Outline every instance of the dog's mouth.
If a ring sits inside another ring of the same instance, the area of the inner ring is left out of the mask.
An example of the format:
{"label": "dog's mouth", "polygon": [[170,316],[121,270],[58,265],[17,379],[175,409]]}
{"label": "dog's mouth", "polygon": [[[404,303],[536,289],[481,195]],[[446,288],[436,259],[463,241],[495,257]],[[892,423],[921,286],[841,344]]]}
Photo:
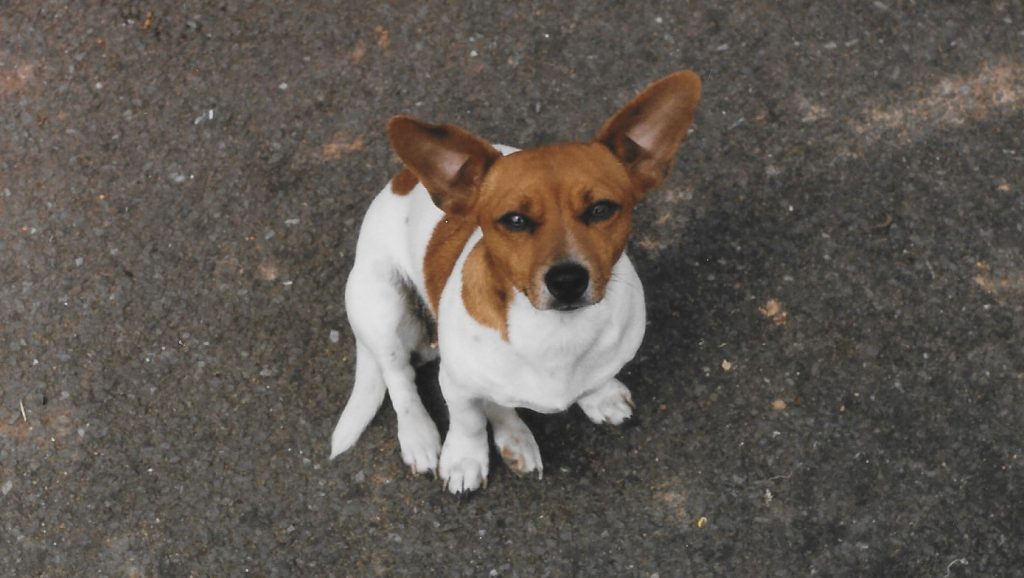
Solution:
{"label": "dog's mouth", "polygon": [[538,311],[552,311],[560,313],[568,313],[591,307],[600,301],[591,300],[585,296],[571,301],[561,301],[553,298],[549,295],[541,295],[540,299],[534,300],[529,291],[521,291]]}

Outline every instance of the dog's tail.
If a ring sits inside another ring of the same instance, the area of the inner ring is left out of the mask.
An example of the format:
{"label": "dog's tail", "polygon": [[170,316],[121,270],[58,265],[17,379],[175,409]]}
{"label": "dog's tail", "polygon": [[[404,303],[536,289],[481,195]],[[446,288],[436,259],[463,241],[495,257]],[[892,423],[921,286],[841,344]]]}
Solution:
{"label": "dog's tail", "polygon": [[357,346],[355,377],[352,392],[332,434],[330,459],[332,459],[348,450],[355,444],[382,404],[386,391],[386,387],[380,368],[367,350]]}

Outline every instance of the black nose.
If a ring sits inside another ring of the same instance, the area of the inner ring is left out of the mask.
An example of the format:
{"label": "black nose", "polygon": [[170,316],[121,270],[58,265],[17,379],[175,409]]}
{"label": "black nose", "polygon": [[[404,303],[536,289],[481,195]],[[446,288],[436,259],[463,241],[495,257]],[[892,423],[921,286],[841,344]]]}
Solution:
{"label": "black nose", "polygon": [[588,270],[576,263],[564,263],[553,266],[545,275],[544,280],[546,285],[551,294],[561,303],[572,303],[579,299],[586,290],[589,283],[589,275]]}

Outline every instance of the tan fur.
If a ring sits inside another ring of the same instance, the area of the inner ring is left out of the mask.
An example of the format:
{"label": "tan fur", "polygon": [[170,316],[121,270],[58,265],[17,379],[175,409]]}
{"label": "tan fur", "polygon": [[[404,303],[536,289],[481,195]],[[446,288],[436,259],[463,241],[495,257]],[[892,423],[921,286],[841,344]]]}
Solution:
{"label": "tan fur", "polygon": [[414,189],[418,182],[418,179],[412,171],[407,168],[405,168],[392,179],[391,185],[393,193],[399,196],[403,196],[406,195]]}
{"label": "tan fur", "polygon": [[489,166],[502,155],[488,143],[459,127],[451,125],[427,125],[410,117],[398,116],[391,119],[388,125],[388,138],[393,149],[429,192],[436,205],[449,215],[468,215],[474,200],[474,194]]}
{"label": "tan fur", "polygon": [[511,296],[507,283],[504,283],[494,268],[484,247],[479,244],[470,252],[464,267],[462,298],[468,312],[480,324],[498,331],[504,340],[508,340],[507,312]]}
{"label": "tan fur", "polygon": [[678,146],[686,137],[700,100],[701,82],[698,76],[691,71],[681,71],[665,77],[653,83],[623,107],[607,121],[598,133],[596,140],[609,148],[624,165],[637,186],[639,196],[660,184],[672,166]]}
{"label": "tan fur", "polygon": [[424,268],[425,286],[429,306],[436,319],[438,313],[441,294],[453,270],[456,263],[468,240],[477,226],[475,221],[466,218],[446,217],[437,224],[428,244],[424,260]]}
{"label": "tan fur", "polygon": [[[604,146],[592,143],[557,145],[522,151],[500,159],[489,172],[482,187],[476,210],[484,235],[482,243],[496,270],[504,272],[505,291],[519,290],[537,306],[543,287],[544,274],[553,264],[573,258],[585,263],[591,274],[595,300],[601,299],[612,268],[624,249],[631,227],[632,210],[637,193],[625,170]],[[588,206],[599,201],[615,202],[620,208],[610,220],[586,225],[579,218]],[[521,213],[539,224],[532,234],[508,231],[496,222],[505,214],[513,211]]]}
{"label": "tan fur", "polygon": [[[438,224],[429,242],[424,264],[426,290],[430,306],[436,316],[442,291],[464,247],[476,226],[482,228],[482,239],[469,256],[463,272],[463,299],[470,314],[481,324],[495,329],[508,339],[507,309],[516,291],[523,293],[538,310],[550,307],[550,295],[545,288],[545,274],[560,263],[578,263],[589,272],[589,299],[592,304],[602,300],[613,268],[623,252],[631,230],[633,209],[648,190],[660,184],[671,166],[680,142],[686,137],[700,98],[700,79],[691,71],[679,71],[651,84],[606,122],[593,142],[556,145],[516,152],[504,157],[485,141],[453,125],[432,125],[407,117],[393,117],[388,126],[389,142],[408,168],[396,177],[391,186],[397,195],[406,194],[419,180],[447,217]],[[588,209],[602,201],[618,207],[608,219],[584,222]],[[527,217],[531,230],[511,230],[500,221],[511,212]]]}

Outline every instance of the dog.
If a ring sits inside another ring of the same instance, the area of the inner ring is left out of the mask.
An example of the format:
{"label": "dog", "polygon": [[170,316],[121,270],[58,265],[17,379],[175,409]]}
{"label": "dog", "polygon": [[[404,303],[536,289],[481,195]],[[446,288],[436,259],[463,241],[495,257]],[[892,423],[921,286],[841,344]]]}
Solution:
{"label": "dog", "polygon": [[[489,469],[488,422],[497,451],[515,474],[543,476],[541,454],[534,436],[516,412],[517,407],[550,414],[578,404],[592,422],[617,425],[631,417],[634,406],[630,390],[615,376],[637,353],[647,325],[642,282],[624,251],[631,231],[633,207],[664,179],[689,130],[700,99],[701,81],[693,71],[679,71],[652,83],[608,120],[592,142],[553,145],[523,150],[492,144],[454,125],[432,125],[403,115],[390,119],[387,129],[388,140],[405,167],[372,201],[361,226],[352,270],[345,286],[345,305],[357,348],[353,390],[332,434],[331,459],[353,447],[389,393],[396,414],[402,459],[415,474],[438,473],[450,492],[457,494],[485,487]],[[440,357],[438,380],[451,421],[443,445],[437,427],[425,409],[414,384],[413,355],[426,362]],[[422,309],[428,310],[431,323],[424,323]]]}

